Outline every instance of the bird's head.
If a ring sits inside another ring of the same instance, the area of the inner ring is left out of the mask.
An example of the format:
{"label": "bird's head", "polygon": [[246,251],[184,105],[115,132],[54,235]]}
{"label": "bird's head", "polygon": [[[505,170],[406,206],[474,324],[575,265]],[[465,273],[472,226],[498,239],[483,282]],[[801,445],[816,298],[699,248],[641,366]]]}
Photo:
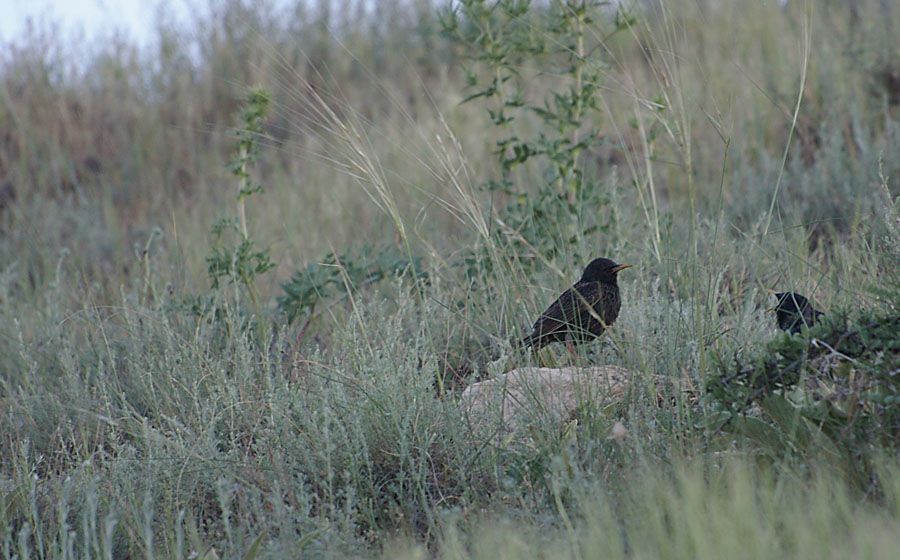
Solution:
{"label": "bird's head", "polygon": [[776,305],[771,309],[775,311],[777,324],[783,330],[794,333],[799,332],[802,325],[811,326],[819,320],[824,314],[813,307],[807,298],[795,292],[772,292],[777,299]]}
{"label": "bird's head", "polygon": [[794,292],[772,292],[776,298],[777,302],[773,309],[777,314],[800,314],[810,306],[808,299],[802,295]]}
{"label": "bird's head", "polygon": [[581,278],[580,282],[593,282],[616,283],[617,273],[632,266],[627,264],[618,264],[610,259],[604,258],[599,258],[590,262],[586,268]]}

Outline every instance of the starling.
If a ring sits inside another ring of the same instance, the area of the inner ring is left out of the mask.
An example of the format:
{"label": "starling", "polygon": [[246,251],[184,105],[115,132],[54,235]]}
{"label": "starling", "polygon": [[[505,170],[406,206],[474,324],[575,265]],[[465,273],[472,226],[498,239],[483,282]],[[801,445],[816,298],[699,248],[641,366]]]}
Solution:
{"label": "starling", "polygon": [[608,258],[598,258],[589,263],[580,280],[566,291],[543,312],[534,324],[532,333],[522,340],[522,344],[536,351],[553,342],[580,343],[599,337],[618,317],[621,304],[616,273],[632,265],[618,264]]}
{"label": "starling", "polygon": [[780,329],[793,334],[800,333],[803,326],[811,327],[825,314],[820,311],[815,309],[806,297],[794,292],[774,292],[777,302],[775,308],[777,324]]}

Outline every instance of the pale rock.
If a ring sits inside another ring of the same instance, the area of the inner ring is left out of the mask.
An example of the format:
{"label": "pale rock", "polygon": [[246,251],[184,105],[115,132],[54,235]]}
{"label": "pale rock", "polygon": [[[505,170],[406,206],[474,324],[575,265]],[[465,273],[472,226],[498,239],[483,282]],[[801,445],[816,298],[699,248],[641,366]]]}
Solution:
{"label": "pale rock", "polygon": [[514,433],[532,418],[549,416],[555,420],[561,422],[571,418],[581,403],[594,403],[603,405],[621,402],[629,389],[634,373],[627,369],[612,365],[603,366],[551,368],[523,367],[513,370],[494,378],[473,384],[466,388],[460,399],[460,405],[466,414],[472,427],[499,428],[498,433]]}

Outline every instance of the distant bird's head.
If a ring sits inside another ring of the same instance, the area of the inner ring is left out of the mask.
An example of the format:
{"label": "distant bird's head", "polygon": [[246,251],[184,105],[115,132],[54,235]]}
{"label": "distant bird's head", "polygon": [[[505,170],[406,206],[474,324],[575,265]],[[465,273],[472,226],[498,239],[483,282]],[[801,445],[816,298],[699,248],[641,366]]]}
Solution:
{"label": "distant bird's head", "polygon": [[780,329],[790,332],[800,332],[801,325],[812,326],[824,314],[813,307],[807,298],[800,294],[793,292],[773,292],[778,302],[773,309],[776,314],[776,319]]}
{"label": "distant bird's head", "polygon": [[794,292],[774,292],[777,302],[774,309],[777,313],[781,312],[786,313],[792,313],[796,314],[801,312],[810,306],[809,300],[802,295]]}
{"label": "distant bird's head", "polygon": [[598,282],[615,284],[618,272],[632,266],[627,264],[618,264],[611,260],[606,258],[599,258],[590,262],[586,268],[581,278],[580,282]]}

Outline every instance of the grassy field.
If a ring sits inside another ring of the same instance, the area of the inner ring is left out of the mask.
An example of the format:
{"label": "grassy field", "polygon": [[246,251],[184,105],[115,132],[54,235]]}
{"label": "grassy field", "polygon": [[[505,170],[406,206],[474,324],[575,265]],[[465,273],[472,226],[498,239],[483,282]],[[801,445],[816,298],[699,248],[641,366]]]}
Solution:
{"label": "grassy field", "polygon": [[[896,330],[900,291],[900,6],[880,0],[763,2],[692,0],[642,2],[630,12],[570,3],[458,3],[454,20],[443,3],[418,1],[299,4],[288,9],[237,0],[211,3],[209,13],[179,27],[161,17],[154,47],[141,49],[113,36],[71,50],[52,25],[37,25],[27,37],[0,50],[0,548],[3,558],[281,558],[285,557],[486,558],[891,558],[900,546],[900,332]],[[457,401],[461,385],[537,362],[550,365],[616,364],[635,372],[626,400],[610,405],[588,403],[563,422],[536,414],[523,437],[504,440],[472,430]],[[598,255],[636,265],[620,275],[623,311],[609,335],[571,356],[559,348],[529,356],[509,344]],[[805,293],[833,319],[823,330],[791,338],[775,330],[767,289]],[[733,371],[787,371],[800,351],[800,378],[743,401]],[[862,342],[858,353],[833,348],[832,331]],[[245,102],[252,87],[268,92],[269,104]]]}

